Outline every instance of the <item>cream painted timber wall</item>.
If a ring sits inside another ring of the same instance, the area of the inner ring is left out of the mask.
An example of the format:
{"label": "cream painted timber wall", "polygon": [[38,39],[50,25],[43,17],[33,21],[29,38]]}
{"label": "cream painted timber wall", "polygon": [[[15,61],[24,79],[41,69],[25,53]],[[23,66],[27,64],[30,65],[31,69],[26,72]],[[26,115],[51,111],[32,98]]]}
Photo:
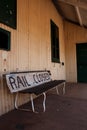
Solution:
{"label": "cream painted timber wall", "polygon": [[65,48],[66,52],[65,50],[66,58],[65,57],[66,61],[66,81],[69,82],[77,82],[77,66],[76,51],[76,44],[80,43],[84,43],[87,42],[87,29],[84,28],[70,23],[68,22],[64,22],[64,27],[65,43]]}
{"label": "cream painted timber wall", "polygon": [[[10,31],[11,33],[11,51],[7,52],[9,51],[0,50],[0,115],[1,115],[13,109],[14,109],[14,95],[10,94],[10,93],[7,87],[4,79],[2,79],[2,75],[6,73],[8,73],[12,71],[21,71],[50,69],[52,73],[52,77],[55,79],[65,79],[65,53],[64,39],[63,22],[56,9],[51,1],[52,0],[17,0],[17,29],[15,30],[5,25],[1,24],[0,23],[0,27]],[[51,47],[50,28],[50,19],[51,19],[58,25],[59,29],[60,50],[60,61],[63,62],[64,62],[64,66],[63,66],[60,64],[51,62]],[[19,105],[20,105],[28,101],[29,99],[29,95],[25,96],[22,96],[22,94],[19,98]]]}

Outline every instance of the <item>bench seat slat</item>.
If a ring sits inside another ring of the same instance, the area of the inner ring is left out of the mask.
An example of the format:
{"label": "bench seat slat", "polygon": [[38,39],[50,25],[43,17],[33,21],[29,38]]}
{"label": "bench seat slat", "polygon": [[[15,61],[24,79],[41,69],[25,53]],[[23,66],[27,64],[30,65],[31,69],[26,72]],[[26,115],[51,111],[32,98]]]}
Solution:
{"label": "bench seat slat", "polygon": [[49,82],[36,86],[38,87],[35,87],[31,88],[21,91],[19,92],[21,93],[33,93],[37,95],[38,95],[56,86],[66,81],[64,80],[54,80]]}

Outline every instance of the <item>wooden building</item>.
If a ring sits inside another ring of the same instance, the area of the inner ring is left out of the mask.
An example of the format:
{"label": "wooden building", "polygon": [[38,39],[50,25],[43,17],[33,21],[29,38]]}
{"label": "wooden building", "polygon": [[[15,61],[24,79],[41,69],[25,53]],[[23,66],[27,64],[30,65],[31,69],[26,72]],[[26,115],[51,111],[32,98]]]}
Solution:
{"label": "wooden building", "polygon": [[[56,8],[51,0],[17,0],[16,21],[16,27],[12,27],[5,23],[1,22],[0,23],[0,28],[1,28],[10,32],[10,49],[7,50],[3,48],[0,51],[0,115],[1,115],[13,109],[14,109],[14,95],[12,95],[9,91],[5,82],[2,75],[10,72],[24,71],[41,70],[50,70],[52,74],[52,78],[55,79],[64,79],[68,82],[77,82],[77,70],[76,49],[76,43],[86,43],[87,41],[87,29],[81,27],[73,24],[69,22],[63,20],[61,16],[58,12]],[[59,35],[58,34],[59,44],[59,62],[53,62],[52,59],[52,55],[51,34],[51,20],[58,27]],[[19,105],[26,103],[29,99],[29,95],[26,95],[25,97],[21,95],[19,101]]]}

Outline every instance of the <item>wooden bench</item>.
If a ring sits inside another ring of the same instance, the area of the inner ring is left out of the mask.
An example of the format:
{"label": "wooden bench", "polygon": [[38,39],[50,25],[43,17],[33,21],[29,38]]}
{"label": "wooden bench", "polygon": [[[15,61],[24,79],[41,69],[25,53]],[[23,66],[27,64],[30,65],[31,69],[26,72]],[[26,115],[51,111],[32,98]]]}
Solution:
{"label": "wooden bench", "polygon": [[[17,104],[18,100],[18,97],[19,93],[23,93],[24,94],[28,93],[30,94],[30,98],[32,107],[32,111],[35,112],[36,112],[35,110],[33,98],[33,94],[38,95],[44,94],[42,95],[44,95],[43,104],[43,110],[45,113],[46,107],[45,103],[46,101],[46,92],[50,89],[54,89],[52,88],[56,87],[57,93],[58,94],[59,94],[58,87],[63,84],[63,94],[65,94],[65,80],[53,80],[51,79],[51,75],[50,71],[30,71],[26,72],[13,72],[5,75],[6,80],[7,84],[7,86],[8,86],[11,93],[16,93],[15,100],[15,108],[18,109],[19,109]],[[28,111],[28,109],[22,109],[20,110],[24,110]]]}

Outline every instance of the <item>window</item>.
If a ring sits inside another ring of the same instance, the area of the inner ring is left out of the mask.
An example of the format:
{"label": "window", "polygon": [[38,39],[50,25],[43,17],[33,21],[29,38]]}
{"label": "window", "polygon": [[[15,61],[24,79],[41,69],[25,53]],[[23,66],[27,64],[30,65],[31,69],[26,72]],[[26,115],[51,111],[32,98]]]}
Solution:
{"label": "window", "polygon": [[8,31],[1,28],[0,29],[0,49],[9,51],[10,49],[10,37],[11,33]]}
{"label": "window", "polygon": [[8,26],[14,28],[12,29],[16,29],[16,19],[17,15],[16,17],[17,9],[17,0],[0,0],[0,23],[2,23]]}
{"label": "window", "polygon": [[52,62],[58,62],[56,63],[60,62],[60,59],[59,56],[60,58],[59,53],[59,29],[55,23],[51,20],[51,56]]}

